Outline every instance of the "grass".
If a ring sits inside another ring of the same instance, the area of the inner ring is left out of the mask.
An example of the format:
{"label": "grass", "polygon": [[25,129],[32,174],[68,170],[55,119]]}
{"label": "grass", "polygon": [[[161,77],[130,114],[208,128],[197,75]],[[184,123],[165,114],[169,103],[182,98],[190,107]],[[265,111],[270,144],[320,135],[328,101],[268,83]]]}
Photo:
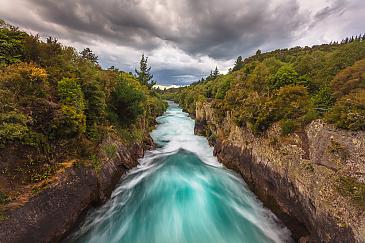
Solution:
{"label": "grass", "polygon": [[92,168],[97,172],[99,172],[101,168],[102,162],[96,155],[92,155],[89,157],[91,164]]}
{"label": "grass", "polygon": [[341,176],[338,180],[337,190],[338,188],[338,190],[342,195],[350,197],[356,204],[363,208],[365,208],[365,184],[361,183],[360,183],[353,178],[345,176]]}
{"label": "grass", "polygon": [[331,145],[329,145],[328,150],[330,153],[338,157],[343,161],[346,161],[350,154],[348,150],[339,143],[335,141],[331,141]]}
{"label": "grass", "polygon": [[114,159],[116,157],[117,153],[117,146],[114,144],[105,144],[102,149],[103,149],[106,154],[108,157],[109,158]]}
{"label": "grass", "polygon": [[292,120],[283,120],[285,121],[281,121],[280,125],[281,127],[281,131],[282,135],[284,135],[285,136],[290,134],[295,131],[298,127],[298,126],[297,122],[296,122]]}
{"label": "grass", "polygon": [[40,172],[35,174],[31,176],[31,182],[36,183],[44,180],[47,179],[52,176],[55,172],[55,168],[52,166],[46,166],[48,167],[43,167]]}

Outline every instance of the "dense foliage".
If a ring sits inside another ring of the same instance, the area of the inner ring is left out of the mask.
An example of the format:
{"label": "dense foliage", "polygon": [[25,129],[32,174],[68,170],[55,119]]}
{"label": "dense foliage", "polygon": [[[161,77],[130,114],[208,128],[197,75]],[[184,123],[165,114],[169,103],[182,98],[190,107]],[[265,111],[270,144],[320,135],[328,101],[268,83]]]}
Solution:
{"label": "dense foliage", "polygon": [[79,53],[73,48],[61,45],[55,38],[49,38],[44,42],[37,36],[30,35],[0,20],[0,147],[0,154],[12,147],[25,146],[25,150],[19,150],[19,155],[23,152],[34,157],[38,154],[46,155],[46,160],[55,159],[60,152],[74,156],[91,156],[83,147],[84,143],[90,148],[96,147],[103,136],[111,132],[119,135],[126,140],[143,131],[148,131],[154,123],[155,117],[164,111],[166,105],[158,95],[147,87],[148,83],[140,82],[137,77],[113,68],[104,71],[98,64],[98,58],[88,47]]}
{"label": "dense foliage", "polygon": [[177,91],[175,97],[184,108],[191,113],[195,112],[196,103],[202,101],[210,101],[217,112],[222,118],[230,111],[237,125],[248,127],[256,134],[264,132],[275,122],[280,122],[284,134],[292,132],[317,118],[323,118],[341,128],[355,130],[365,130],[365,37],[359,37],[355,38],[348,38],[340,43],[333,43],[310,47],[297,47],[290,49],[282,49],[266,53],[259,51],[253,56],[243,60],[239,57],[231,70],[225,75],[220,75],[213,79],[205,79]]}

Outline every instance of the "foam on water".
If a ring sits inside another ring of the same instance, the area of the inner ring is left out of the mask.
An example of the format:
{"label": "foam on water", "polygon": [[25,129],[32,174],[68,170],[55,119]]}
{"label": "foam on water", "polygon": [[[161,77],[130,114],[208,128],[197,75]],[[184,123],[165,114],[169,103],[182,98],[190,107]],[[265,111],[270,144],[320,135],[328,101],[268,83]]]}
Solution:
{"label": "foam on water", "polygon": [[123,178],[112,194],[111,198],[104,206],[90,211],[79,229],[65,241],[69,242],[122,242],[175,243],[256,242],[291,242],[290,232],[280,224],[274,215],[266,209],[262,205],[249,190],[243,180],[235,173],[224,168],[213,155],[213,149],[204,137],[194,135],[194,121],[175,104],[169,101],[169,107],[165,114],[157,119],[159,126],[150,134],[159,148],[155,150],[147,152],[144,158],[140,160],[140,165]]}

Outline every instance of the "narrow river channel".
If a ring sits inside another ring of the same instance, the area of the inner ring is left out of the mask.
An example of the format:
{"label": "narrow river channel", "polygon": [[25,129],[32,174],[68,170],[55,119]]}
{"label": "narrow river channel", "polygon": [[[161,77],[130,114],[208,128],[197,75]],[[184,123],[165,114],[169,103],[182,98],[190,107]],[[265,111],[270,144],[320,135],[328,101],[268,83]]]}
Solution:
{"label": "narrow river channel", "polygon": [[156,150],[147,152],[140,161],[140,165],[123,178],[113,193],[110,200],[102,207],[90,211],[79,229],[69,238],[66,242],[92,242],[103,243],[109,242],[144,243],[232,243],[245,242],[249,243],[280,242],[291,242],[290,233],[285,227],[279,224],[275,216],[268,210],[264,208],[262,204],[248,188],[239,175],[223,167],[213,155],[213,149],[204,137],[194,135],[194,121],[174,103],[169,102],[168,110],[162,116],[157,119],[159,126],[150,134],[158,146]]}

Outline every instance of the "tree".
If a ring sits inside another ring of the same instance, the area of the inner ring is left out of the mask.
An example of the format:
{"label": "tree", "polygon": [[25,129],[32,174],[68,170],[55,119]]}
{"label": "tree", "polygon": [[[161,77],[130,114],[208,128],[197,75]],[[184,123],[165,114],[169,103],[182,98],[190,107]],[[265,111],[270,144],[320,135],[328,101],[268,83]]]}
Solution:
{"label": "tree", "polygon": [[144,107],[143,103],[146,99],[145,94],[140,90],[133,86],[133,84],[129,83],[127,79],[122,76],[119,77],[118,83],[113,91],[111,95],[111,108],[114,113],[118,116],[120,122],[128,124],[136,120],[140,116],[144,113]]}
{"label": "tree", "polygon": [[4,21],[0,19],[0,64],[10,64],[20,62],[22,57],[24,49],[24,42],[23,44],[24,39],[27,35],[26,33],[19,30],[15,27],[8,24]]}
{"label": "tree", "polygon": [[326,115],[327,120],[336,124],[340,128],[347,129],[355,131],[361,130],[365,130],[365,92],[364,88],[359,90],[351,93],[345,96],[338,100],[332,108]]}
{"label": "tree", "polygon": [[218,68],[216,67],[213,73],[213,79],[216,79],[219,75],[220,74]]}
{"label": "tree", "polygon": [[242,56],[239,56],[236,61],[232,70],[232,72],[236,71],[242,68],[243,67],[243,63]]}
{"label": "tree", "polygon": [[89,81],[91,82],[86,82],[82,87],[86,102],[85,107],[86,119],[87,129],[92,129],[104,119],[106,106],[106,101],[105,94],[102,90],[100,84],[96,81]]}
{"label": "tree", "polygon": [[85,104],[84,95],[82,91],[81,87],[77,80],[68,78],[64,78],[58,82],[57,88],[57,92],[61,105],[61,112],[55,122],[54,128],[55,128],[57,136],[64,137],[72,137],[85,132],[86,126],[86,117],[84,113],[85,109]]}
{"label": "tree", "polygon": [[98,56],[95,55],[89,48],[85,48],[82,52],[80,52],[82,58],[88,60],[89,60],[94,63],[98,63]]}
{"label": "tree", "polygon": [[256,54],[257,56],[261,54],[262,53],[260,49],[259,48],[256,52]]}
{"label": "tree", "polygon": [[273,88],[275,88],[277,89],[286,85],[294,84],[298,83],[299,77],[299,75],[291,64],[285,64],[287,65],[283,65],[276,73],[273,77]]}
{"label": "tree", "polygon": [[47,80],[47,73],[44,69],[37,66],[33,64],[27,63],[19,63],[7,66],[3,71],[0,71],[0,89],[5,89],[10,91],[15,97],[17,101],[23,100],[27,100],[46,97],[49,91],[49,84]]}
{"label": "tree", "polygon": [[150,72],[151,68],[152,67],[148,67],[148,57],[145,57],[143,53],[140,62],[140,66],[139,70],[135,69],[136,74],[138,79],[142,85],[146,85],[147,87],[152,88],[152,86],[156,84],[156,82],[152,80],[153,76]]}

